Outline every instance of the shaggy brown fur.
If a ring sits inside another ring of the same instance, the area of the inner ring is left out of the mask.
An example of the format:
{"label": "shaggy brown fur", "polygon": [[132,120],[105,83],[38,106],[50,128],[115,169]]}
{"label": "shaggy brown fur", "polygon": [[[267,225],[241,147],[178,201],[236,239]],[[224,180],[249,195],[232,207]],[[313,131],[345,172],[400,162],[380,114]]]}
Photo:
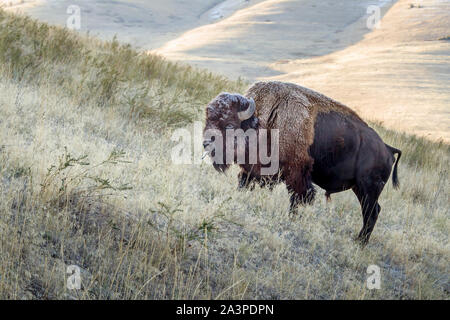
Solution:
{"label": "shaggy brown fur", "polygon": [[[314,198],[314,191],[311,181],[311,173],[314,162],[308,151],[314,140],[314,125],[317,115],[321,113],[337,112],[363,122],[356,113],[344,105],[310,89],[295,84],[275,81],[269,82],[257,82],[250,87],[244,97],[238,94],[220,93],[208,106],[206,112],[206,125],[205,130],[212,129],[219,129],[225,136],[225,127],[230,125],[235,128],[250,129],[279,129],[279,154],[280,174],[272,177],[261,176],[261,167],[259,163],[254,165],[243,164],[241,176],[248,177],[248,180],[255,180],[265,184],[272,182],[278,178],[286,182],[289,191],[293,192],[292,204],[301,200],[309,202]],[[241,123],[237,114],[248,107],[248,98],[253,98],[256,105],[255,114],[249,119]],[[218,171],[225,171],[230,165],[226,163],[222,164],[213,164]]]}
{"label": "shaggy brown fur", "polygon": [[[358,237],[363,243],[367,242],[374,227],[381,208],[378,203],[378,199],[390,175],[394,162],[393,181],[394,187],[398,187],[397,167],[402,151],[385,144],[375,131],[371,128],[353,111],[342,104],[314,91],[291,83],[275,82],[258,82],[250,87],[245,95],[223,93],[212,100],[207,109],[206,129],[218,130],[224,134],[226,128],[247,130],[251,128],[261,133],[263,129],[267,129],[268,134],[275,132],[271,129],[278,129],[279,137],[279,172],[271,176],[262,176],[260,159],[253,165],[248,162],[240,165],[242,169],[239,175],[239,187],[248,187],[254,182],[270,186],[281,181],[285,182],[291,194],[291,210],[295,209],[299,201],[308,202],[313,201],[314,193],[313,182],[326,191],[327,199],[333,193],[352,189],[360,202],[363,216],[363,226]],[[205,149],[216,143],[205,134],[204,143]],[[230,164],[213,163],[217,170],[224,171]],[[271,140],[269,136],[268,145],[269,151]],[[394,154],[398,154],[396,161]]]}
{"label": "shaggy brown fur", "polygon": [[284,128],[280,133],[280,150],[292,150],[294,144],[297,151],[295,161],[299,163],[309,164],[312,160],[308,153],[308,149],[312,144],[314,140],[314,123],[318,113],[327,113],[333,111],[352,117],[364,122],[354,111],[342,104],[324,95],[307,88],[291,83],[275,81],[268,82],[258,82],[252,85],[244,95],[248,98],[253,98],[256,104],[256,110],[255,115],[259,120],[260,127],[268,129]]}
{"label": "shaggy brown fur", "polygon": [[[314,190],[311,183],[311,172],[314,161],[308,151],[314,140],[314,126],[317,115],[321,113],[337,112],[365,123],[354,111],[342,104],[324,95],[307,88],[291,83],[275,81],[268,82],[258,82],[252,85],[244,95],[248,98],[253,98],[256,104],[255,117],[259,120],[259,128],[272,129],[280,129],[279,134],[280,166],[283,172],[282,176],[291,192],[294,191],[293,202],[304,201],[310,202],[314,196]],[[261,179],[258,173],[259,167],[252,167],[250,173],[247,166],[240,166],[244,168],[240,176],[248,174],[253,178]],[[296,152],[287,152],[289,149]]]}

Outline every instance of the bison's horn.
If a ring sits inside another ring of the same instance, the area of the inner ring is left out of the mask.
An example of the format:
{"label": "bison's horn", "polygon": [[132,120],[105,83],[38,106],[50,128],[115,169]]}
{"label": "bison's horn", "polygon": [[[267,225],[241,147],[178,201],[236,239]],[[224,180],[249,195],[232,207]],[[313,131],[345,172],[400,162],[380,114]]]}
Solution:
{"label": "bison's horn", "polygon": [[241,122],[248,119],[254,114],[256,107],[254,100],[251,98],[249,100],[248,98],[249,104],[249,105],[246,110],[244,110],[240,112],[238,112],[238,116]]}

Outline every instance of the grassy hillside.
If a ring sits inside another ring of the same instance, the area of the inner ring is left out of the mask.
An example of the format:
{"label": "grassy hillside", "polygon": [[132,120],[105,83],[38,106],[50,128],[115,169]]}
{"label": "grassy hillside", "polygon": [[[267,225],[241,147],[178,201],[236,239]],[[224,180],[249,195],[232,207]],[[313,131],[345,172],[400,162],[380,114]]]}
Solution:
{"label": "grassy hillside", "polygon": [[[380,199],[382,211],[369,245],[362,250],[352,239],[360,229],[362,221],[358,203],[351,191],[335,195],[331,204],[326,204],[321,192],[313,206],[300,208],[301,215],[293,217],[288,214],[289,197],[283,184],[272,190],[237,191],[237,167],[221,176],[208,165],[174,165],[171,161],[171,134],[174,128],[190,125],[193,120],[202,120],[205,104],[221,90],[243,92],[247,84],[224,79],[206,72],[168,62],[160,57],[143,54],[115,42],[105,42],[0,11],[0,299],[94,299],[243,298],[292,299],[449,298],[449,290],[449,146],[386,130],[373,124],[386,142],[403,150],[399,171],[401,189],[396,191],[388,184]],[[365,284],[367,267],[372,264],[381,267],[381,290],[368,290]],[[81,267],[82,286],[80,290],[67,290],[67,268],[70,264]]]}

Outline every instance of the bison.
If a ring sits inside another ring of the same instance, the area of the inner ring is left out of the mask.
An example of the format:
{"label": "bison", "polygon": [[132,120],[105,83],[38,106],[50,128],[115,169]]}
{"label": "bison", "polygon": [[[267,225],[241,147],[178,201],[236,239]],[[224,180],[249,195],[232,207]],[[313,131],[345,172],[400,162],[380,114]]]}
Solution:
{"label": "bison", "polygon": [[[254,182],[270,186],[284,181],[290,193],[290,209],[294,212],[299,204],[312,203],[315,193],[313,183],[325,190],[327,199],[334,193],[352,189],[359,201],[362,209],[363,225],[357,239],[366,245],[374,228],[381,208],[378,199],[391,173],[392,167],[395,162],[392,179],[394,187],[398,188],[397,166],[402,152],[384,143],[378,134],[352,110],[344,105],[317,92],[295,84],[275,81],[270,82],[257,82],[249,88],[245,96],[238,94],[222,93],[210,102],[206,109],[206,120],[203,145],[209,155],[216,170],[223,172],[237,159],[239,151],[235,144],[233,148],[234,154],[230,159],[225,157],[228,140],[220,145],[217,139],[205,133],[213,131],[224,136],[231,130],[241,129],[245,132],[252,130],[259,132],[266,129],[268,137],[275,128],[278,132],[278,171],[270,175],[263,175],[262,171],[267,165],[261,163],[259,155],[253,163],[249,163],[250,137],[245,135],[245,162],[240,162],[239,187],[251,187]],[[265,148],[271,150],[270,145]],[[257,144],[263,143],[258,140]]]}

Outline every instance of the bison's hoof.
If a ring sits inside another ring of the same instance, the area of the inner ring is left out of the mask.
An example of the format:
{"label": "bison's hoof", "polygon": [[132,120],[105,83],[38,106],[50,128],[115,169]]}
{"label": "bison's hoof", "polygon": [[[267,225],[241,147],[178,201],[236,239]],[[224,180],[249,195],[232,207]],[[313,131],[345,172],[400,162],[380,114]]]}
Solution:
{"label": "bison's hoof", "polygon": [[358,243],[360,246],[364,248],[367,244],[368,242],[368,238],[365,236],[358,235],[358,236],[354,238],[354,241]]}
{"label": "bison's hoof", "polygon": [[289,212],[289,216],[292,218],[301,218],[302,216],[299,212],[298,208],[294,208],[296,209],[290,209]]}

